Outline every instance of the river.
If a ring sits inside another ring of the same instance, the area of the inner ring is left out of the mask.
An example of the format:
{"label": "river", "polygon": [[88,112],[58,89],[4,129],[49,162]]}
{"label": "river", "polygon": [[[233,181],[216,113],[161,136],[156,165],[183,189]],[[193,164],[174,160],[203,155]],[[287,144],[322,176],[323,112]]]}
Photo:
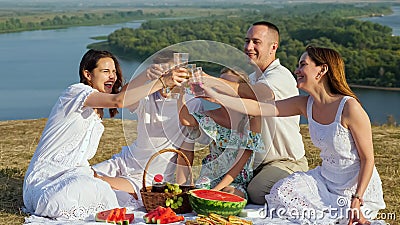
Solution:
{"label": "river", "polygon": [[[45,118],[49,115],[51,108],[57,99],[59,95],[68,85],[79,82],[79,77],[78,70],[80,59],[87,50],[86,46],[94,41],[91,37],[107,35],[122,27],[136,28],[140,26],[141,20],[136,22],[124,23],[112,25],[95,26],[75,27],[65,29],[49,30],[42,30],[14,33],[0,34],[0,67],[3,71],[1,76],[3,81],[4,86],[0,90],[0,120],[11,120]],[[120,60],[122,69],[128,80],[140,63]]]}
{"label": "river", "polygon": [[[85,52],[88,44],[95,42],[91,37],[106,35],[122,27],[136,28],[140,26],[141,21],[111,25],[80,27],[75,27],[64,29],[31,31],[16,33],[0,34],[0,67],[3,71],[1,75],[4,86],[0,90],[0,120],[12,120],[46,118],[60,93],[69,85],[79,81],[78,68],[80,59]],[[359,96],[372,122],[378,124],[386,122],[388,114],[394,116],[396,121],[400,121],[400,92],[353,88]],[[388,17],[393,23],[395,35],[399,35],[400,7],[394,8],[398,19],[392,20],[394,15],[374,18],[365,18],[381,24]],[[140,62],[121,60],[121,67],[128,81],[140,63]]]}

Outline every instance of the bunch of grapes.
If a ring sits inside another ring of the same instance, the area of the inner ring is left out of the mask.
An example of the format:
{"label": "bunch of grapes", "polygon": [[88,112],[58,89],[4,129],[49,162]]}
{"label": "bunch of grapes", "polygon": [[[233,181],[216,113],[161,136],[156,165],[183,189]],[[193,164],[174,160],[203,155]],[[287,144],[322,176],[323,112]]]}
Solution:
{"label": "bunch of grapes", "polygon": [[182,206],[183,202],[183,197],[179,196],[181,197],[176,196],[181,193],[182,193],[182,191],[177,183],[173,184],[167,182],[166,185],[166,189],[163,191],[166,193],[172,193],[175,195],[171,198],[167,198],[165,203],[168,208],[169,206],[173,209],[177,209],[178,207]]}

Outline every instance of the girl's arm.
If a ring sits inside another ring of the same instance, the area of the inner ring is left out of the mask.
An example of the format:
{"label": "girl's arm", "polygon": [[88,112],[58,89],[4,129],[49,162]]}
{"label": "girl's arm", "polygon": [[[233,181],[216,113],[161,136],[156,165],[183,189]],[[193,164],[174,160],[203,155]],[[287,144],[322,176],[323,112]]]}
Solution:
{"label": "girl's arm", "polygon": [[[187,178],[188,178],[194,174],[190,174],[189,166],[188,168],[184,159],[181,155],[178,155],[177,161],[176,176],[176,182],[181,185],[186,183],[187,185],[188,183]],[[194,155],[194,143],[188,143],[184,142],[180,148],[179,150],[188,158],[191,167],[193,165]],[[189,185],[194,185],[190,183],[189,183]]]}
{"label": "girl's arm", "polygon": [[[129,84],[132,88],[138,87],[143,85],[148,82],[151,81],[155,80],[159,78],[165,73],[167,72],[167,69],[160,64],[151,64],[147,69],[143,71],[133,78]],[[126,106],[127,109],[128,107],[130,112],[134,112],[138,106],[140,102],[137,102],[132,105]],[[125,85],[121,90],[122,91],[127,91],[125,90],[128,86],[129,85]]]}
{"label": "girl's arm", "polygon": [[212,189],[217,190],[221,190],[233,182],[233,181],[244,167],[246,163],[250,157],[252,153],[252,150],[239,150],[237,158],[236,158],[232,168],[228,171],[219,184],[218,184]]}
{"label": "girl's arm", "polygon": [[170,86],[170,87],[175,85],[180,86],[182,81],[186,81],[185,77],[187,73],[186,69],[182,68],[170,72],[154,80],[139,86],[135,85],[133,80],[122,88],[121,92],[117,94],[111,94],[99,92],[94,92],[90,94],[86,100],[84,105],[94,108],[124,108],[128,106],[132,105],[138,102],[143,98],[159,90],[165,86]]}
{"label": "girl's arm", "polygon": [[213,88],[219,92],[226,95],[235,96],[239,95],[244,98],[256,99],[257,98],[273,99],[274,97],[273,91],[269,88],[264,88],[267,87],[263,84],[250,85],[249,83],[245,82],[235,82],[227,80],[220,78],[214,77],[203,72],[203,84],[209,87]]}
{"label": "girl's arm", "polygon": [[359,171],[357,188],[353,196],[357,196],[351,199],[351,208],[359,210],[361,216],[358,219],[356,214],[349,216],[355,221],[360,220],[361,223],[365,219],[361,213],[360,208],[361,203],[362,205],[362,198],[369,183],[373,172],[374,164],[374,157],[372,136],[372,132],[369,118],[367,114],[358,102],[354,99],[349,99],[346,103],[344,108],[342,120],[342,124],[349,129],[355,142],[359,157],[360,157],[360,171]]}
{"label": "girl's arm", "polygon": [[125,178],[117,177],[99,176],[95,171],[94,176],[94,177],[98,178],[106,182],[110,185],[113,190],[119,190],[132,194],[132,195],[135,199],[139,199],[138,198],[137,194],[133,188],[131,183],[126,179]]}
{"label": "girl's arm", "polygon": [[203,89],[204,89],[207,96],[212,98],[216,100],[225,107],[241,113],[246,114],[253,116],[271,116],[269,117],[277,116],[282,117],[298,115],[306,115],[307,96],[296,96],[282,100],[277,101],[259,102],[253,99],[241,98],[234,97],[216,92],[216,91],[209,87],[203,85]]}
{"label": "girl's arm", "polygon": [[182,87],[181,91],[177,104],[179,115],[179,119],[181,124],[185,126],[193,127],[197,127],[198,125],[198,123],[196,119],[190,114],[188,109],[186,105],[185,99],[186,95],[185,96],[184,91]]}

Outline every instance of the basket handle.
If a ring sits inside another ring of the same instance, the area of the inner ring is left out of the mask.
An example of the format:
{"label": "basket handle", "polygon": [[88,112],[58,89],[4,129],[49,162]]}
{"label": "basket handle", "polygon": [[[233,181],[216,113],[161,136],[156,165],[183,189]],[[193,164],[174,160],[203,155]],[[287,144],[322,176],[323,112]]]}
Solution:
{"label": "basket handle", "polygon": [[146,177],[149,166],[152,160],[163,153],[168,152],[172,152],[176,153],[181,156],[184,160],[187,166],[189,167],[190,177],[191,184],[193,184],[193,177],[192,168],[187,156],[180,151],[175,149],[163,149],[153,154],[148,161],[145,168],[143,175],[143,180],[142,178],[143,186],[143,191],[146,192],[147,192],[146,187]]}

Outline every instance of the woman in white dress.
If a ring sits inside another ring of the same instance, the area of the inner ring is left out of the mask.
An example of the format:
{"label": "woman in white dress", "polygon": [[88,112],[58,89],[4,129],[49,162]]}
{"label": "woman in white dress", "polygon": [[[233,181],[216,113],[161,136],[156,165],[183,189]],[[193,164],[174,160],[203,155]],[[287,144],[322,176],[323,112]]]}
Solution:
{"label": "woman in white dress", "polygon": [[207,87],[203,87],[207,94],[229,108],[252,115],[273,116],[285,116],[302,115],[308,118],[310,135],[314,145],[321,149],[322,165],[307,172],[297,172],[275,184],[270,193],[266,195],[266,199],[270,213],[296,222],[309,224],[316,222],[327,224],[333,221],[339,221],[347,223],[370,224],[367,219],[375,217],[380,209],[385,209],[381,181],[374,164],[374,158],[371,127],[369,118],[356,97],[347,84],[344,71],[344,62],[340,55],[334,50],[309,46],[299,59],[299,63],[295,73],[297,77],[297,87],[307,92],[310,96],[297,96],[284,100],[268,103],[262,103],[247,99],[241,99],[243,104],[238,104],[238,98],[220,94]]}
{"label": "woman in white dress", "polygon": [[141,75],[146,76],[158,76],[159,78],[140,86],[130,86],[126,85],[121,89],[123,78],[119,63],[113,55],[106,51],[88,50],[81,60],[79,71],[80,77],[80,83],[69,86],[61,95],[52,109],[38,145],[25,175],[23,187],[23,198],[26,212],[45,217],[69,219],[86,219],[94,213],[102,210],[119,207],[115,193],[107,182],[94,177],[94,173],[88,162],[95,154],[104,128],[102,124],[103,108],[110,108],[110,117],[116,116],[117,108],[129,106],[137,102],[144,97],[162,88],[166,85],[174,85],[186,80],[181,77],[186,76],[186,71],[174,71],[163,76],[163,72],[161,66],[153,65]]}

